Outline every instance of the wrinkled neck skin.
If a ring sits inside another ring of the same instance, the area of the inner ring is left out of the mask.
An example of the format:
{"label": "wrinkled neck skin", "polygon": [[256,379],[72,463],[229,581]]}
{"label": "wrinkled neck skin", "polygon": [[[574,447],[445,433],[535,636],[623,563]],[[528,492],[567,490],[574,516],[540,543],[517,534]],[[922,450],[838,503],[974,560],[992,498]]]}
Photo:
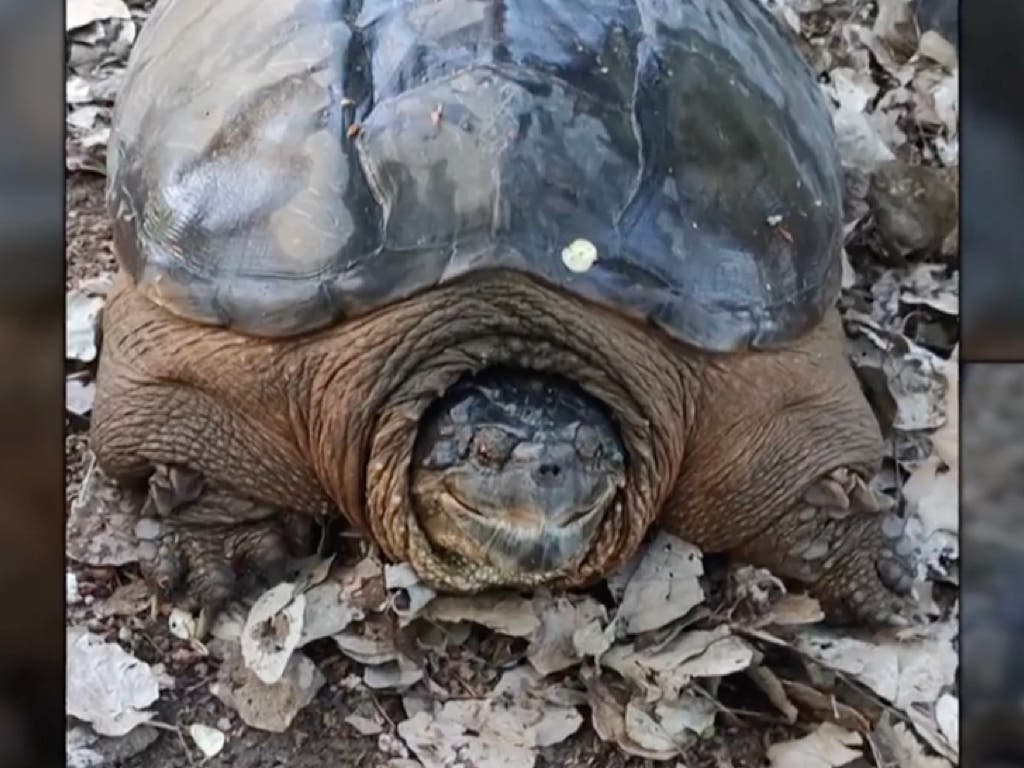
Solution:
{"label": "wrinkled neck skin", "polygon": [[[607,310],[516,275],[497,273],[449,285],[307,339],[288,352],[290,370],[299,365],[309,371],[303,424],[308,426],[306,453],[324,487],[354,524],[369,530],[388,558],[409,561],[425,581],[440,589],[469,593],[490,587],[577,586],[592,583],[619,565],[634,552],[678,479],[694,396],[685,390],[680,358],[672,342]],[[607,511],[583,560],[561,570],[529,572],[471,561],[433,548],[417,521],[411,497],[410,468],[420,421],[429,407],[461,379],[498,366],[555,374],[570,380],[604,405],[615,423],[626,452],[626,481]]]}

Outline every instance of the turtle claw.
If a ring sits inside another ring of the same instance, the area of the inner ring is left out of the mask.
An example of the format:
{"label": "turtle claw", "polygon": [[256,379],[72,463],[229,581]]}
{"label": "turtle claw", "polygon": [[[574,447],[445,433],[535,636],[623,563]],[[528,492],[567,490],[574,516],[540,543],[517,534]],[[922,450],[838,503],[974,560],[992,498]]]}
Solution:
{"label": "turtle claw", "polygon": [[[283,577],[290,556],[307,542],[310,525],[303,520],[288,520],[283,511],[221,493],[203,489],[194,475],[165,471],[154,474],[155,480],[151,482],[150,506],[159,516],[157,533],[148,544],[140,563],[143,576],[155,591],[163,597],[176,596],[188,610],[199,612],[201,632],[196,635],[202,639],[226,604],[249,582],[239,576],[254,575],[269,583],[275,583]],[[167,479],[176,477],[185,481],[188,492],[183,494]],[[177,594],[184,585],[184,594]]]}
{"label": "turtle claw", "polygon": [[880,548],[875,566],[882,583],[895,594],[905,596],[911,594],[916,578],[916,567],[913,559],[916,554],[916,548],[913,542],[905,533],[905,523],[899,516],[890,513],[884,516],[880,523],[881,532],[886,541]]}
{"label": "turtle claw", "polygon": [[822,563],[824,572],[814,586],[831,606],[828,612],[833,623],[864,623],[879,626],[906,627],[924,620],[911,597],[917,574],[916,558],[917,548],[905,532],[905,521],[893,512],[878,514],[882,509],[862,503],[856,507],[859,514],[850,519],[850,524],[837,541],[833,555]]}
{"label": "turtle claw", "polygon": [[772,569],[779,575],[807,585],[822,604],[830,623],[857,623],[888,626],[907,626],[915,621],[911,595],[917,574],[914,543],[906,536],[904,521],[892,511],[893,505],[890,500],[873,492],[859,475],[847,468],[840,468],[823,477],[806,489],[797,505],[778,522],[771,532],[750,543],[739,553],[748,560]]}

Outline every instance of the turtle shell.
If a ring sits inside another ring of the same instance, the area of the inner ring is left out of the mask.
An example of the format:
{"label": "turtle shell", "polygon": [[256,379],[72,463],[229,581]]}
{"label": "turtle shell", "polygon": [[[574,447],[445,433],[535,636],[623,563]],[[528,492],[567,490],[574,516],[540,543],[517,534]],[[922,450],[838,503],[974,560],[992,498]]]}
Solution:
{"label": "turtle shell", "polygon": [[256,335],[286,337],[352,317],[478,270],[514,269],[659,327],[684,343],[720,351],[786,343],[815,324],[836,298],[840,282],[841,170],[830,114],[813,74],[785,32],[758,0],[364,0],[162,0],[137,41],[119,97],[109,158],[108,192],[119,259],[146,294],[178,315]]}

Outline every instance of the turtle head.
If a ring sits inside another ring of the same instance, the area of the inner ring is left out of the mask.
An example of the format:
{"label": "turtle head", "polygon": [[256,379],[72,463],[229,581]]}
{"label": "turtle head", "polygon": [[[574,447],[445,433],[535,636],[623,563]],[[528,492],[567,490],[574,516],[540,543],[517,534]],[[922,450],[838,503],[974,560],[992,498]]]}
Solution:
{"label": "turtle head", "polygon": [[460,555],[470,561],[517,573],[539,573],[568,569],[582,561],[625,480],[625,454],[617,430],[600,403],[569,382],[548,375],[508,370],[492,370],[460,383],[430,407],[420,426],[413,455],[412,495],[418,522],[434,546]]}

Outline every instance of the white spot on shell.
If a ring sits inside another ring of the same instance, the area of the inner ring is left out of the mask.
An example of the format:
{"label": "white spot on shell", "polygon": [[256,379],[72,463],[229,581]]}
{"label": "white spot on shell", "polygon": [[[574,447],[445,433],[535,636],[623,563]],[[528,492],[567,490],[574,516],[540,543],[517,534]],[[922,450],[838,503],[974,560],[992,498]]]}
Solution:
{"label": "white spot on shell", "polygon": [[569,270],[576,273],[583,273],[588,271],[597,260],[598,255],[596,246],[590,241],[583,239],[576,239],[565,248],[561,252],[562,261]]}

